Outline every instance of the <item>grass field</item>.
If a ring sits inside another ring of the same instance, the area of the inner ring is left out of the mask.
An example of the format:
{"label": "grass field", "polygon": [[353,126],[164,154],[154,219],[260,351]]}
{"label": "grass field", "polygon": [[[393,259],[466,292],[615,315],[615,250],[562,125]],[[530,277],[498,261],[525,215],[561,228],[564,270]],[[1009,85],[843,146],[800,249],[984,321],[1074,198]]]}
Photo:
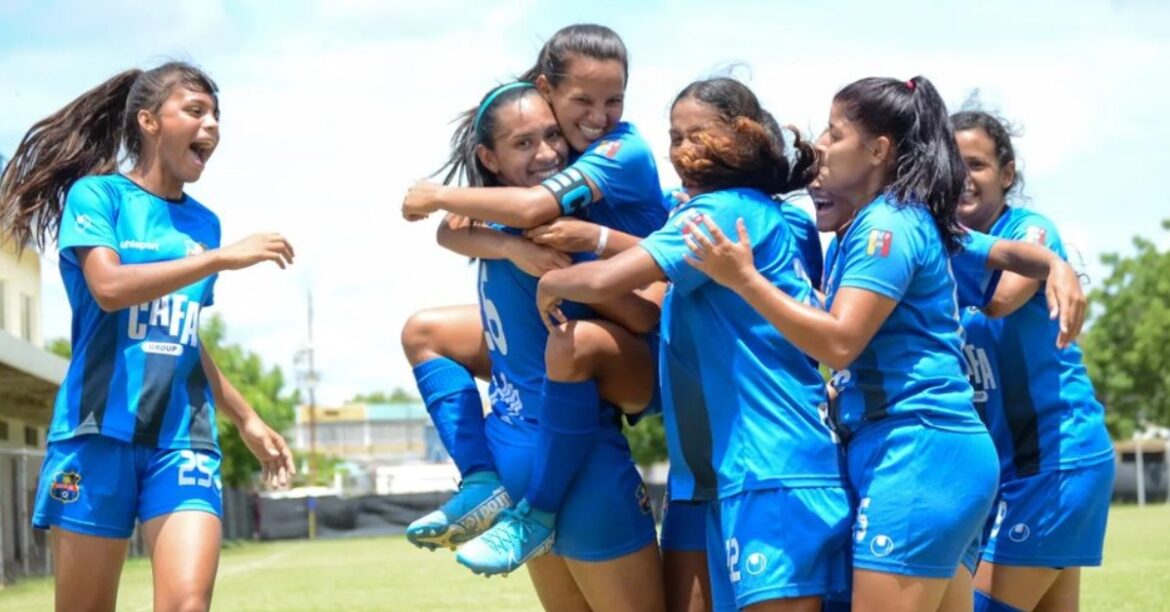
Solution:
{"label": "grass field", "polygon": [[[213,608],[220,610],[474,610],[485,611],[536,610],[540,608],[523,571],[504,579],[477,578],[455,563],[450,553],[417,551],[400,538],[234,545],[223,551]],[[1115,507],[1110,519],[1105,566],[1085,571],[1082,591],[1083,611],[1170,610],[1170,506],[1160,505],[1140,509],[1133,507]],[[52,610],[52,583],[48,579],[27,580],[0,592],[0,609],[7,612]],[[144,559],[133,559],[125,567],[119,600],[119,611],[149,611],[151,600],[149,563]]]}

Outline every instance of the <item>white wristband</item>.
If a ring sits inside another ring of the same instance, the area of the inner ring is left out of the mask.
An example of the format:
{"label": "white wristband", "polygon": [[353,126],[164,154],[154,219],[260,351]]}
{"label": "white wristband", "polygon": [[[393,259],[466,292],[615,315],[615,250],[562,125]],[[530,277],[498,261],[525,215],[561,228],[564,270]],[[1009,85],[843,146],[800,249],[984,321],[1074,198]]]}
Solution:
{"label": "white wristband", "polygon": [[601,225],[597,246],[594,252],[594,254],[600,257],[604,254],[607,244],[610,232],[610,228]]}

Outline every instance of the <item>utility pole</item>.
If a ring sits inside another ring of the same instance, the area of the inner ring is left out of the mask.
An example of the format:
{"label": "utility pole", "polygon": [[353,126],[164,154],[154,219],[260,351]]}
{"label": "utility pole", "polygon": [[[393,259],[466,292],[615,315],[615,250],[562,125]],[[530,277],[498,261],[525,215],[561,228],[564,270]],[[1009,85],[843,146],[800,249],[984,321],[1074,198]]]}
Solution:
{"label": "utility pole", "polygon": [[309,474],[310,485],[315,484],[316,470],[316,409],[315,392],[318,380],[315,368],[315,362],[313,338],[313,313],[312,294],[310,288],[307,292],[307,302],[308,346],[307,351],[308,371],[306,377],[306,384],[308,393],[309,409],[309,435],[310,439]]}

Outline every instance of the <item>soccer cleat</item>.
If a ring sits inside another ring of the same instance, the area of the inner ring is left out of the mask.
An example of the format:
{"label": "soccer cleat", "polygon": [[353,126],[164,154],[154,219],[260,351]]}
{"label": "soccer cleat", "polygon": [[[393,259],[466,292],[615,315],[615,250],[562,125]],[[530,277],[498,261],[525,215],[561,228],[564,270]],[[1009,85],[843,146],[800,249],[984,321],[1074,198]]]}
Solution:
{"label": "soccer cleat", "polygon": [[476,472],[464,478],[455,494],[438,509],[412,522],[406,529],[407,540],[416,546],[433,550],[441,546],[454,550],[457,544],[469,541],[492,526],[501,512],[511,506],[512,502],[496,472]]}
{"label": "soccer cleat", "polygon": [[522,500],[517,506],[503,511],[495,525],[482,534],[461,546],[456,554],[457,561],[477,574],[490,575],[507,574],[521,566],[532,558],[548,552],[553,544],[555,532],[555,514],[533,510],[526,500]]}

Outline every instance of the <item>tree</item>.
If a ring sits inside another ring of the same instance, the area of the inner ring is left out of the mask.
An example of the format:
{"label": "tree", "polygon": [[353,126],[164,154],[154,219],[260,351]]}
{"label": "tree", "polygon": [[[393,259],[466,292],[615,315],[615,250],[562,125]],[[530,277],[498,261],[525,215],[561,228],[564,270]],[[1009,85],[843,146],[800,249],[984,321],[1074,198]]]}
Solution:
{"label": "tree", "polygon": [[381,391],[365,394],[358,394],[349,400],[349,403],[369,403],[374,404],[397,403],[412,403],[422,401],[418,396],[400,387],[396,387],[388,394]]}
{"label": "tree", "polygon": [[[246,352],[238,345],[225,343],[226,328],[221,317],[216,315],[202,322],[200,338],[222,372],[266,423],[278,432],[287,431],[294,421],[294,410],[300,396],[296,393],[284,394],[285,380],[279,367],[267,368],[256,353]],[[222,411],[217,412],[217,425],[222,456],[221,472],[224,483],[233,486],[242,486],[250,482],[259,465],[240,437],[234,425]]]}
{"label": "tree", "polygon": [[636,464],[643,466],[647,466],[667,459],[667,447],[662,415],[653,415],[642,418],[633,426],[627,426],[623,428],[631,449],[632,456]]}
{"label": "tree", "polygon": [[[1164,425],[1170,422],[1170,286],[1170,251],[1159,251],[1155,242],[1136,236],[1133,241],[1136,253],[1127,257],[1113,252],[1102,257],[1102,262],[1112,269],[1102,285],[1090,293],[1093,315],[1091,325],[1082,340],[1086,364],[1098,395],[1107,408],[1107,423],[1113,436],[1121,438],[1130,437],[1141,418]],[[1162,222],[1163,229],[1170,230],[1169,219]]]}
{"label": "tree", "polygon": [[72,350],[71,343],[68,339],[62,338],[57,338],[52,340],[47,344],[46,349],[50,352],[66,359],[71,359],[72,355]]}

